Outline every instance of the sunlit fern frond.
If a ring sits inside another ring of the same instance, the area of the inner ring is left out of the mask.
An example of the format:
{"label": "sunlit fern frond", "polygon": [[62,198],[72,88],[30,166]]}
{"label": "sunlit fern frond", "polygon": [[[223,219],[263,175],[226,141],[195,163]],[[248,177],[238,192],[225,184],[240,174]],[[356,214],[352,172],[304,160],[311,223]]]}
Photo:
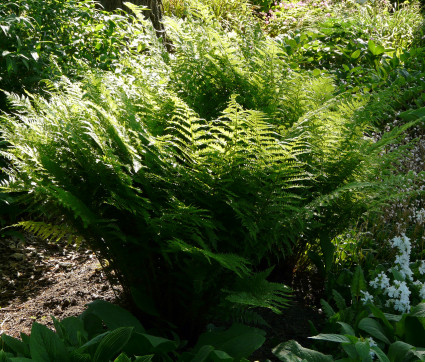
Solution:
{"label": "sunlit fern frond", "polygon": [[76,242],[77,246],[81,244],[82,240],[83,240],[81,236],[75,234],[75,230],[65,224],[55,225],[43,222],[31,221],[21,221],[12,226],[20,227],[38,237],[44,240],[49,240],[54,242],[58,242],[62,240],[66,239],[68,243]]}

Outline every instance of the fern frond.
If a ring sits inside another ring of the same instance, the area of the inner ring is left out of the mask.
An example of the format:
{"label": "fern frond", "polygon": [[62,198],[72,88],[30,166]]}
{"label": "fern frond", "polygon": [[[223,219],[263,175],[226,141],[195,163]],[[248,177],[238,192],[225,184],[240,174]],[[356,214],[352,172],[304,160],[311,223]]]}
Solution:
{"label": "fern frond", "polygon": [[240,256],[235,254],[231,254],[215,253],[209,250],[202,249],[191,245],[181,240],[176,239],[169,241],[169,245],[172,249],[191,254],[195,254],[202,255],[210,263],[212,259],[226,269],[231,271],[241,278],[251,273],[249,268],[250,262],[246,259]]}
{"label": "fern frond", "polygon": [[68,243],[75,242],[77,246],[81,244],[82,240],[83,240],[81,236],[77,236],[74,229],[64,224],[58,225],[49,224],[44,222],[30,221],[21,221],[12,226],[16,227],[20,227],[38,237],[44,240],[50,240],[54,242],[58,242],[66,238]]}
{"label": "fern frond", "polygon": [[226,298],[226,300],[237,305],[249,307],[258,307],[267,308],[277,313],[281,313],[281,309],[289,306],[292,290],[284,284],[269,282],[266,280],[272,269],[272,268],[238,280],[237,281],[233,291],[225,291],[230,294]]}

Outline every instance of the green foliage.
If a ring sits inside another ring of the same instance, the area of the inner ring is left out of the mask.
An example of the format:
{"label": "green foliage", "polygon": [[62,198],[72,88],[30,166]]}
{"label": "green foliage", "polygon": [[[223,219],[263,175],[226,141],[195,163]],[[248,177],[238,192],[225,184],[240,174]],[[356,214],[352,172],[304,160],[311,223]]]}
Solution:
{"label": "green foliage", "polygon": [[[424,320],[424,304],[420,303],[408,313],[401,315],[395,315],[385,314],[377,307],[370,305],[364,307],[367,316],[361,318],[355,326],[345,323],[339,322],[341,332],[337,334],[333,333],[326,333],[311,337],[315,340],[341,344],[341,350],[332,350],[333,358],[344,358],[351,361],[357,360],[370,361],[376,358],[381,361],[397,361],[401,360],[412,361],[424,360],[424,339],[425,335]],[[333,360],[330,356],[314,350],[310,350],[302,347],[294,341],[290,341],[281,344],[274,349],[274,353],[281,361],[287,361],[297,358],[306,358],[310,361],[327,361]],[[319,345],[325,350],[325,345]]]}
{"label": "green foliage", "polygon": [[13,163],[6,171],[9,177],[7,191],[29,193],[33,220],[20,224],[46,237],[79,236],[109,261],[134,304],[145,313],[175,323],[191,335],[223,305],[228,314],[243,308],[266,307],[276,310],[286,305],[289,291],[285,286],[266,282],[267,274],[262,271],[281,258],[310,245],[320,245],[327,271],[333,260],[331,240],[373,205],[378,209],[383,194],[398,195],[394,191],[402,180],[380,172],[383,160],[389,169],[399,156],[398,151],[382,155],[383,149],[398,139],[410,124],[395,129],[376,143],[369,135],[371,116],[380,109],[380,99],[344,94],[337,96],[334,79],[326,73],[291,72],[278,54],[278,43],[265,37],[255,25],[242,31],[226,32],[207,6],[196,2],[185,20],[168,20],[169,32],[176,51],[167,57],[157,50],[155,36],[150,36],[149,53],[124,55],[113,72],[86,72],[79,83],[64,79],[61,83],[49,83],[50,95],[48,100],[39,95],[25,97],[9,94],[9,100],[16,114],[3,116],[1,129],[10,147],[2,153]]}
{"label": "green foliage", "polygon": [[[18,0],[20,1],[1,2],[0,7],[0,25],[2,34],[0,46],[2,50],[0,57],[0,89],[4,90],[21,92],[25,89],[43,91],[38,82],[45,79],[54,79],[64,74],[68,76],[79,77],[80,68],[90,68],[113,69],[124,55],[132,52],[136,53],[146,49],[145,41],[147,34],[138,23],[133,21],[127,16],[116,14],[110,14],[100,11],[92,0],[75,1],[63,0],[49,0],[40,2],[36,0]],[[0,104],[0,109],[5,109],[5,104]]]}
{"label": "green foliage", "polygon": [[198,8],[199,6],[204,7],[210,10],[223,27],[228,28],[233,28],[241,30],[242,23],[247,21],[251,23],[255,20],[252,13],[252,2],[245,0],[168,0],[163,1],[164,13],[168,16],[173,16],[179,18],[185,18],[191,14],[194,8]]}
{"label": "green foliage", "polygon": [[[154,305],[163,317],[180,325],[189,325],[190,320],[197,324],[208,317],[208,308],[220,303],[220,289],[226,289],[226,296],[235,288],[243,305],[275,307],[284,304],[288,289],[265,281],[266,275],[259,274],[251,279],[249,264],[264,256],[272,244],[280,240],[281,215],[296,207],[297,197],[289,191],[304,176],[292,151],[299,148],[297,138],[285,140],[268,125],[260,112],[246,111],[233,100],[221,118],[209,124],[202,120],[182,102],[171,95],[167,104],[175,103],[174,115],[162,135],[156,137],[147,129],[152,121],[134,107],[138,102],[140,85],[117,91],[113,107],[96,104],[95,100],[108,98],[116,79],[112,78],[100,81],[93,78],[86,93],[80,86],[69,84],[66,92],[53,95],[48,102],[37,96],[21,120],[4,128],[4,135],[27,135],[29,149],[38,149],[39,161],[32,159],[22,179],[37,180],[36,192],[44,201],[43,213],[54,224],[61,220],[59,228],[41,223],[30,222],[21,224],[45,237],[55,238],[72,235],[82,235],[93,249],[98,250],[116,269],[126,287],[140,291],[133,295],[136,304],[146,312],[155,313],[145,305]],[[275,195],[268,177],[286,191]],[[37,114],[42,115],[38,124],[27,121]],[[10,183],[10,190],[22,188],[19,181]],[[261,192],[256,186],[260,179],[265,183]],[[31,131],[43,134],[42,138],[30,136]],[[273,202],[264,203],[264,197],[273,198]],[[46,183],[46,176],[57,181]],[[288,162],[285,167],[278,167],[283,161]],[[85,182],[77,182],[78,177],[83,177]],[[25,100],[20,106],[30,106]],[[74,232],[68,234],[68,228],[73,228]]]}
{"label": "green foliage", "polygon": [[408,51],[412,44],[420,44],[423,38],[424,21],[418,3],[407,3],[400,5],[382,5],[378,2],[361,5],[347,1],[336,4],[328,4],[323,2],[319,5],[311,2],[293,4],[285,3],[273,12],[268,26],[282,45],[282,50],[287,54],[289,63],[292,69],[327,69],[341,79],[343,89],[352,88],[366,92],[381,86],[391,84],[394,80],[394,70],[398,68],[410,68],[404,62],[402,54]]}
{"label": "green foliage", "polygon": [[181,362],[198,361],[212,362],[221,361],[231,362],[244,361],[265,342],[264,331],[236,323],[226,330],[214,330],[201,334],[195,346],[189,349],[183,349],[184,341],[172,340],[147,333],[138,320],[127,311],[117,306],[100,300],[89,304],[85,312],[77,317],[70,317],[60,321],[53,318],[55,328],[55,332],[42,325],[35,322],[32,326],[31,335],[19,340],[4,334],[0,336],[0,342],[2,361],[9,362],[20,360],[31,361],[62,361],[66,362],[83,361],[113,361],[117,362],[128,361],[177,361]]}
{"label": "green foliage", "polygon": [[[400,50],[411,45],[419,19],[415,5],[395,9],[394,13],[378,9],[372,14],[352,3],[352,18],[321,21],[317,29],[273,39],[263,33],[246,2],[194,1],[183,4],[184,19],[167,18],[167,33],[175,46],[172,54],[165,54],[146,20],[125,15],[101,13],[89,2],[58,1],[54,12],[51,2],[32,2],[0,5],[4,15],[8,52],[2,55],[8,79],[16,78],[20,91],[27,86],[35,90],[39,79],[46,78],[44,95],[7,93],[12,113],[1,116],[0,127],[5,141],[0,153],[11,162],[4,168],[9,178],[3,190],[25,195],[30,219],[19,225],[45,238],[85,240],[114,270],[131,301],[147,319],[147,325],[177,326],[184,337],[194,338],[205,323],[216,316],[263,322],[255,308],[267,308],[277,311],[289,304],[289,287],[267,281],[272,265],[279,263],[277,270],[293,270],[287,255],[309,255],[325,276],[334,271],[337,237],[361,217],[381,209],[387,201],[407,196],[400,186],[412,175],[397,175],[399,159],[409,148],[409,144],[394,150],[408,128],[421,122],[421,99],[417,92],[423,90],[423,50]],[[131,342],[135,331],[111,321],[105,321],[115,331],[98,351],[90,344],[83,350],[98,360],[118,355],[122,346]],[[358,324],[365,316],[343,301],[345,294],[334,291],[333,297],[342,313],[326,308],[334,322]],[[401,113],[401,125],[376,137],[372,134],[390,116],[405,110],[413,102],[419,110]],[[227,349],[217,353],[213,347],[203,346],[196,352],[199,359],[204,356],[226,361]],[[358,301],[364,280],[357,269],[351,284],[351,298]],[[381,16],[393,25],[376,33],[369,24]],[[400,37],[404,16],[411,20],[408,37]],[[139,343],[163,343],[140,332]],[[104,333],[91,324],[87,334]],[[29,60],[37,65],[24,70]],[[77,328],[79,322],[69,322],[69,327]],[[34,82],[26,72],[34,72]],[[236,15],[241,4],[245,7]]]}
{"label": "green foliage", "polygon": [[278,57],[274,43],[264,36],[258,26],[247,24],[242,31],[238,29],[226,32],[209,7],[195,2],[192,7],[187,20],[170,19],[166,22],[169,28],[169,35],[175,45],[175,55],[171,60],[170,65],[172,69],[171,77],[172,85],[185,102],[205,119],[209,120],[218,116],[225,108],[233,94],[239,94],[238,102],[246,108],[251,109],[261,110],[270,114],[275,110],[277,98],[284,89],[279,89],[280,81],[287,72],[285,61]]}

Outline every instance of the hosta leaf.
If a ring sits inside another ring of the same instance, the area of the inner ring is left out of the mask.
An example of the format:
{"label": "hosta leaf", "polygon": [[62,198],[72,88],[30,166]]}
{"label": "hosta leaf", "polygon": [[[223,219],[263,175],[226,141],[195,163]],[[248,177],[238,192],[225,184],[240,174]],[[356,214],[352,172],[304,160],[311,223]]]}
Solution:
{"label": "hosta leaf", "polygon": [[139,333],[135,332],[133,334],[128,342],[124,351],[129,355],[137,355],[142,353],[146,354],[157,353],[168,353],[173,351],[178,347],[178,342],[167,339],[143,333]]}
{"label": "hosta leaf", "polygon": [[337,322],[340,326],[341,324],[341,333],[345,335],[355,335],[355,332],[353,328],[348,324],[344,322]]}
{"label": "hosta leaf", "polygon": [[215,362],[232,362],[235,360],[230,355],[223,351],[217,350],[215,350],[210,353],[210,358]]}
{"label": "hosta leaf", "polygon": [[407,316],[405,320],[405,325],[404,323],[405,331],[405,337],[404,341],[417,347],[425,347],[425,330],[424,325],[418,317]]}
{"label": "hosta leaf", "polygon": [[397,341],[390,345],[388,352],[388,358],[393,362],[403,361],[405,357],[411,351],[415,349],[415,347],[407,343],[401,341]]}
{"label": "hosta leaf", "polygon": [[218,350],[224,351],[236,359],[239,359],[244,357],[248,357],[256,350],[262,346],[265,341],[265,332],[259,329],[236,323],[227,330],[218,332],[214,331],[205,333],[200,336],[194,350],[200,349],[202,346],[209,345],[214,347]]}
{"label": "hosta leaf", "polygon": [[381,309],[372,304],[369,304],[369,307],[373,315],[377,318],[381,320],[384,324],[391,332],[392,333],[394,329],[394,328],[389,321],[388,316],[389,315],[384,314]]}
{"label": "hosta leaf", "polygon": [[43,325],[34,322],[32,326],[30,340],[30,348],[31,358],[39,362],[64,361],[64,362],[70,360],[68,355],[64,344],[55,333]]}
{"label": "hosta leaf", "polygon": [[380,340],[387,344],[391,343],[385,334],[385,332],[383,328],[379,323],[379,322],[371,318],[364,318],[359,322],[358,327],[363,330],[370,334],[372,337]]}
{"label": "hosta leaf", "polygon": [[419,303],[419,304],[412,308],[409,314],[411,316],[416,317],[425,318],[425,303]]}
{"label": "hosta leaf", "polygon": [[93,362],[101,362],[108,361],[114,357],[118,353],[123,349],[129,340],[134,329],[133,327],[122,327],[112,331],[104,337],[98,346],[94,355]]}
{"label": "hosta leaf", "polygon": [[88,305],[87,310],[83,313],[83,317],[88,314],[92,314],[96,316],[101,319],[110,330],[116,329],[120,327],[134,327],[135,331],[143,333],[145,331],[143,327],[140,323],[138,319],[126,310],[116,305],[100,300],[96,300]]}
{"label": "hosta leaf", "polygon": [[370,348],[368,342],[362,341],[364,342],[358,342],[354,345],[357,352],[363,361],[368,359],[369,358],[369,354]]}
{"label": "hosta leaf", "polygon": [[135,362],[151,362],[154,356],[155,355],[147,355],[145,356],[140,356],[136,357]]}
{"label": "hosta leaf", "polygon": [[372,350],[373,350],[378,358],[379,361],[384,362],[390,362],[389,358],[387,356],[380,348],[376,346],[372,346],[371,349]]}
{"label": "hosta leaf", "polygon": [[321,334],[308,338],[314,339],[332,342],[343,343],[350,343],[350,339],[347,337],[343,335],[337,334]]}
{"label": "hosta leaf", "polygon": [[115,362],[131,362],[131,360],[125,353],[121,353],[114,361]]}
{"label": "hosta leaf", "polygon": [[192,362],[203,362],[208,360],[211,353],[214,349],[214,347],[209,345],[205,345],[200,348],[194,357],[191,361]]}
{"label": "hosta leaf", "polygon": [[30,353],[29,346],[25,343],[15,338],[3,334],[2,336],[1,334],[1,341],[5,343],[15,354],[20,354],[25,357],[29,357]]}
{"label": "hosta leaf", "polygon": [[312,362],[332,362],[333,358],[328,355],[324,355],[323,353],[302,347],[298,342],[292,340],[280,344],[276,347],[272,351],[275,356],[281,361],[290,362],[294,361],[295,362],[307,361]]}

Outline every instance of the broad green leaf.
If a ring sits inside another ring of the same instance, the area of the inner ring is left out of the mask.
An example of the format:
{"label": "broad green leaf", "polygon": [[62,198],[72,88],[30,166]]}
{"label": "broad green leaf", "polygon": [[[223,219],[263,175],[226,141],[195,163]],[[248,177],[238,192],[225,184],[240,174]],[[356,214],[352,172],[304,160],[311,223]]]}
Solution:
{"label": "broad green leaf", "polygon": [[352,59],[357,59],[360,55],[361,51],[358,49],[352,53],[351,56]]}
{"label": "broad green leaf", "polygon": [[368,48],[372,53],[373,54],[375,50],[376,46],[374,42],[375,41],[369,40],[368,43]]}
{"label": "broad green leaf", "polygon": [[151,355],[141,356],[137,356],[135,360],[135,362],[151,362],[154,356],[153,354]]}
{"label": "broad green leaf", "polygon": [[76,350],[79,353],[83,353],[87,351],[88,349],[92,348],[100,343],[103,338],[107,335],[111,333],[111,331],[108,331],[98,335],[91,339],[83,345]]}
{"label": "broad green leaf", "polygon": [[299,362],[303,361],[316,362],[330,362],[334,361],[332,357],[323,353],[302,347],[298,342],[292,340],[280,344],[272,350],[273,354],[281,361],[290,362]]}
{"label": "broad green leaf", "polygon": [[364,341],[359,341],[354,345],[357,352],[360,357],[363,361],[366,360],[370,357],[369,354],[370,348],[368,342]]}
{"label": "broad green leaf", "polygon": [[134,329],[133,327],[121,327],[114,330],[110,333],[104,337],[98,346],[94,355],[93,362],[101,362],[108,361],[114,357],[118,353],[123,350],[126,344],[129,340]]}
{"label": "broad green leaf", "polygon": [[425,347],[425,332],[424,325],[417,317],[407,316],[405,320],[405,337],[404,341],[416,347]]}
{"label": "broad green leaf", "polygon": [[5,344],[12,350],[13,350],[15,354],[19,354],[23,356],[24,357],[30,357],[30,354],[29,345],[23,342],[22,341],[7,335],[3,334],[2,336],[1,334],[1,341]]}
{"label": "broad green leaf", "polygon": [[409,314],[410,316],[415,317],[425,318],[425,303],[419,303],[419,304],[412,308]]}
{"label": "broad green leaf", "polygon": [[74,362],[92,362],[92,356],[88,353],[82,353],[76,350],[72,350],[70,354],[71,361]]}
{"label": "broad green leaf", "polygon": [[384,362],[390,362],[389,358],[387,356],[380,348],[376,346],[372,346],[371,349],[372,350],[376,353],[377,356],[379,361]]}
{"label": "broad green leaf", "polygon": [[374,319],[370,318],[364,318],[359,322],[358,327],[363,330],[370,334],[372,337],[384,342],[384,343],[388,344],[392,343],[390,341],[385,334],[385,332],[383,328],[379,323],[379,322]]}
{"label": "broad green leaf", "polygon": [[377,45],[371,40],[369,40],[368,44],[368,48],[373,55],[379,55],[385,52],[385,48],[381,45]]}
{"label": "broad green leaf", "polygon": [[149,354],[156,353],[168,353],[176,350],[178,346],[178,342],[163,338],[147,334],[134,332],[123,351],[129,355]]}
{"label": "broad green leaf", "polygon": [[388,319],[388,315],[384,314],[381,309],[372,304],[369,304],[368,308],[369,307],[372,313],[376,318],[380,319],[389,330],[393,333],[394,328],[391,324]]}
{"label": "broad green leaf", "polygon": [[42,362],[61,361],[65,362],[69,360],[68,354],[64,344],[55,333],[43,325],[36,322],[34,322],[32,326],[30,340],[30,350],[31,358],[38,362]]}
{"label": "broad green leaf", "polygon": [[355,332],[353,328],[348,324],[344,322],[337,322],[340,326],[341,324],[341,333],[345,335],[350,335],[355,336]]}
{"label": "broad green leaf", "polygon": [[308,338],[314,339],[327,341],[331,342],[344,343],[350,343],[350,339],[346,336],[339,334],[321,334]]}
{"label": "broad green leaf", "polygon": [[248,357],[255,351],[262,346],[265,341],[265,332],[262,330],[241,324],[235,323],[228,330],[219,332],[215,331],[205,333],[200,336],[195,348],[195,351],[205,345],[211,345],[217,349],[227,353],[236,359],[239,359],[244,357]]}
{"label": "broad green leaf", "polygon": [[213,361],[214,362],[232,362],[234,361],[233,357],[232,357],[225,352],[223,351],[217,350],[215,350],[211,352],[210,357]]}
{"label": "broad green leaf", "polygon": [[143,333],[145,330],[137,318],[128,311],[116,305],[100,300],[96,300],[88,305],[87,310],[83,313],[83,317],[87,314],[92,314],[96,316],[101,319],[110,330],[116,329],[120,327],[134,327],[135,331],[138,332]]}
{"label": "broad green leaf", "polygon": [[7,353],[2,350],[0,350],[0,362],[6,362],[10,361],[10,360],[6,354]]}
{"label": "broad green leaf", "polygon": [[389,313],[383,313],[386,319],[387,317],[388,321],[394,322],[398,322],[402,319],[402,315],[391,314]]}
{"label": "broad green leaf", "polygon": [[367,290],[367,286],[362,268],[358,265],[355,270],[351,284],[351,294],[353,299],[358,299],[361,295],[361,291],[363,290]]}
{"label": "broad green leaf", "polygon": [[322,306],[322,308],[325,314],[328,318],[330,318],[335,315],[335,312],[331,306],[326,300],[322,299],[321,298],[320,302]]}
{"label": "broad green leaf", "polygon": [[349,361],[356,361],[358,358],[358,353],[355,347],[355,344],[342,344],[342,347],[343,349],[349,357],[350,358]]}
{"label": "broad green leaf", "polygon": [[65,340],[69,342],[72,346],[79,347],[83,343],[85,343],[88,339],[88,334],[84,327],[84,323],[83,323],[82,319],[75,317],[70,317],[63,319],[60,323],[63,329],[64,336]]}
{"label": "broad green leaf", "polygon": [[131,360],[125,353],[121,353],[114,361],[115,362],[131,362]]}
{"label": "broad green leaf", "polygon": [[202,362],[207,361],[207,360],[210,355],[210,354],[214,349],[214,347],[209,345],[205,345],[200,348],[194,357],[191,361],[192,362]]}
{"label": "broad green leaf", "polygon": [[160,337],[155,336],[147,334],[140,334],[156,352],[170,352],[174,350],[177,346],[177,343],[174,341]]}
{"label": "broad green leaf", "polygon": [[388,353],[388,358],[389,358],[391,362],[395,362],[402,361],[409,352],[415,349],[415,347],[411,345],[401,341],[397,341],[390,345]]}

